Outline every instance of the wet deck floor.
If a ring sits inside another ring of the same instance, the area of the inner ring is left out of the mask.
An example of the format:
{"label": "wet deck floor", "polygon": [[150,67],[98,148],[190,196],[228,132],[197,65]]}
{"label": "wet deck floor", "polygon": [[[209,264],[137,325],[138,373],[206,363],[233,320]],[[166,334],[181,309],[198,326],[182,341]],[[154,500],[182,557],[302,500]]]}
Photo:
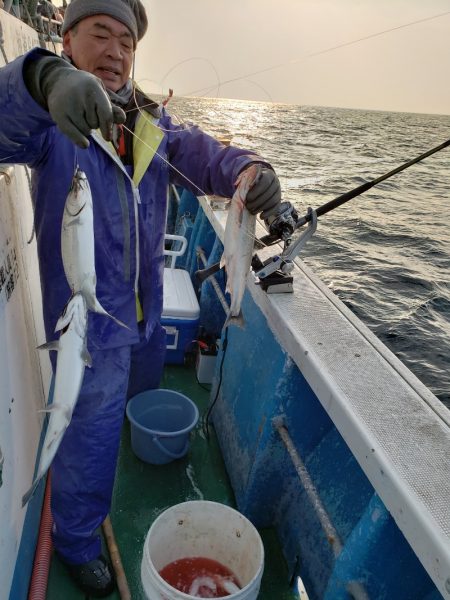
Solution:
{"label": "wet deck floor", "polygon": [[[146,600],[140,578],[140,569],[143,546],[146,535],[155,518],[167,508],[184,501],[204,499],[223,503],[231,506],[235,505],[233,493],[226,472],[218,444],[213,429],[208,442],[198,426],[191,435],[191,444],[188,456],[165,465],[155,466],[144,463],[134,455],[131,448],[129,424],[126,420],[123,430],[111,515],[111,520],[133,600]],[[275,532],[271,530],[260,531],[265,549],[265,566],[259,600],[295,600],[299,596],[289,585],[287,568]],[[160,387],[179,391],[195,401],[201,414],[208,405],[209,392],[197,383],[194,370],[181,366],[168,366]],[[46,600],[84,600],[85,596],[74,586],[61,563],[53,557]],[[117,592],[108,597],[112,600],[120,599]]]}

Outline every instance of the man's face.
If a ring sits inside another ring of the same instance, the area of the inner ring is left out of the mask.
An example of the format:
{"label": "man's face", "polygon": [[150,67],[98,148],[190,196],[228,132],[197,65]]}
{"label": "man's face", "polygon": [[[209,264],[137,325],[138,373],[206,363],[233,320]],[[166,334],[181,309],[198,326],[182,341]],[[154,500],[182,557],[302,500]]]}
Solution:
{"label": "man's face", "polygon": [[107,15],[95,15],[82,20],[72,29],[65,33],[63,43],[64,51],[79,69],[92,73],[102,80],[106,88],[116,92],[127,82],[131,71],[134,51],[133,39],[129,29],[120,22]]}

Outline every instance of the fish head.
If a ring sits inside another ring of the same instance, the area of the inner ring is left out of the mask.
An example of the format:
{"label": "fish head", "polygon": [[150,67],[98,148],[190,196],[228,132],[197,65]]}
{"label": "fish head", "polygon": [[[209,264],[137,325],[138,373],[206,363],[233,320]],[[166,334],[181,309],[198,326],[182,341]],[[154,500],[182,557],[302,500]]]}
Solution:
{"label": "fish head", "polygon": [[92,196],[91,196],[89,183],[86,175],[82,170],[77,167],[77,168],[72,179],[70,190],[65,205],[65,210],[70,216],[75,217],[81,214],[84,208],[88,205],[92,203]]}

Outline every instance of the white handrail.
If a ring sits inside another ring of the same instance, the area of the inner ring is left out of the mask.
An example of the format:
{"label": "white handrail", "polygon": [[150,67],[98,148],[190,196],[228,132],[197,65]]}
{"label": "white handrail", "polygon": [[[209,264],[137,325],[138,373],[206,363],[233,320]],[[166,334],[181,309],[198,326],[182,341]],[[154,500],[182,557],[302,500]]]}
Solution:
{"label": "white handrail", "polygon": [[165,240],[180,241],[182,244],[179,250],[174,250],[164,249],[164,255],[171,256],[170,268],[174,270],[177,257],[183,255],[187,247],[187,239],[183,236],[171,234],[165,234]]}

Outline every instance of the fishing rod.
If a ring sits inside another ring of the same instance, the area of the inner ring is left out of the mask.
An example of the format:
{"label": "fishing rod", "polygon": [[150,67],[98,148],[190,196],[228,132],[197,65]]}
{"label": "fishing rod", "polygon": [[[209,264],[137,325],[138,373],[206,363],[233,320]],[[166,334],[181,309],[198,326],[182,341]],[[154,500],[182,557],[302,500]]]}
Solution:
{"label": "fishing rod", "polygon": [[[251,265],[263,288],[267,291],[292,291],[292,278],[286,276],[293,270],[293,261],[315,232],[317,225],[317,219],[367,191],[382,182],[445,148],[450,146],[450,139],[382,175],[340,195],[315,209],[309,208],[306,214],[301,217],[291,203],[287,201],[281,203],[276,214],[270,216],[264,219],[269,233],[257,241],[263,246],[269,246],[281,241],[285,242],[282,254],[271,257],[262,263],[256,255]],[[220,270],[220,264],[218,263],[207,268],[196,272],[196,277],[200,283],[204,281],[211,275]],[[294,232],[308,223],[308,228],[296,238],[292,238]]]}
{"label": "fishing rod", "polygon": [[[338,196],[332,200],[320,206],[316,209],[308,208],[308,212],[303,217],[299,217],[297,212],[290,202],[282,202],[276,214],[264,219],[270,233],[260,239],[262,244],[269,246],[279,241],[284,241],[284,248],[282,253],[263,262],[255,255],[252,265],[256,275],[260,280],[262,287],[267,291],[292,291],[292,278],[285,278],[293,269],[293,260],[313,235],[317,227],[317,219],[367,191],[373,187],[417,163],[449,146],[450,146],[450,138],[448,140],[382,175]],[[309,228],[296,238],[292,238],[293,232],[307,224]],[[285,287],[286,289],[277,289],[279,283],[279,288]]]}
{"label": "fishing rod", "polygon": [[319,217],[326,214],[365,192],[373,187],[417,163],[449,146],[450,146],[450,138],[439,145],[412,159],[390,171],[351,190],[340,195],[319,207],[313,211],[309,211],[305,216],[299,218],[297,214],[289,214],[295,210],[289,202],[282,203],[277,214],[265,220],[269,230],[269,235],[261,238],[261,242],[266,245],[270,245],[280,240],[287,240],[294,231],[311,221],[313,212]]}

